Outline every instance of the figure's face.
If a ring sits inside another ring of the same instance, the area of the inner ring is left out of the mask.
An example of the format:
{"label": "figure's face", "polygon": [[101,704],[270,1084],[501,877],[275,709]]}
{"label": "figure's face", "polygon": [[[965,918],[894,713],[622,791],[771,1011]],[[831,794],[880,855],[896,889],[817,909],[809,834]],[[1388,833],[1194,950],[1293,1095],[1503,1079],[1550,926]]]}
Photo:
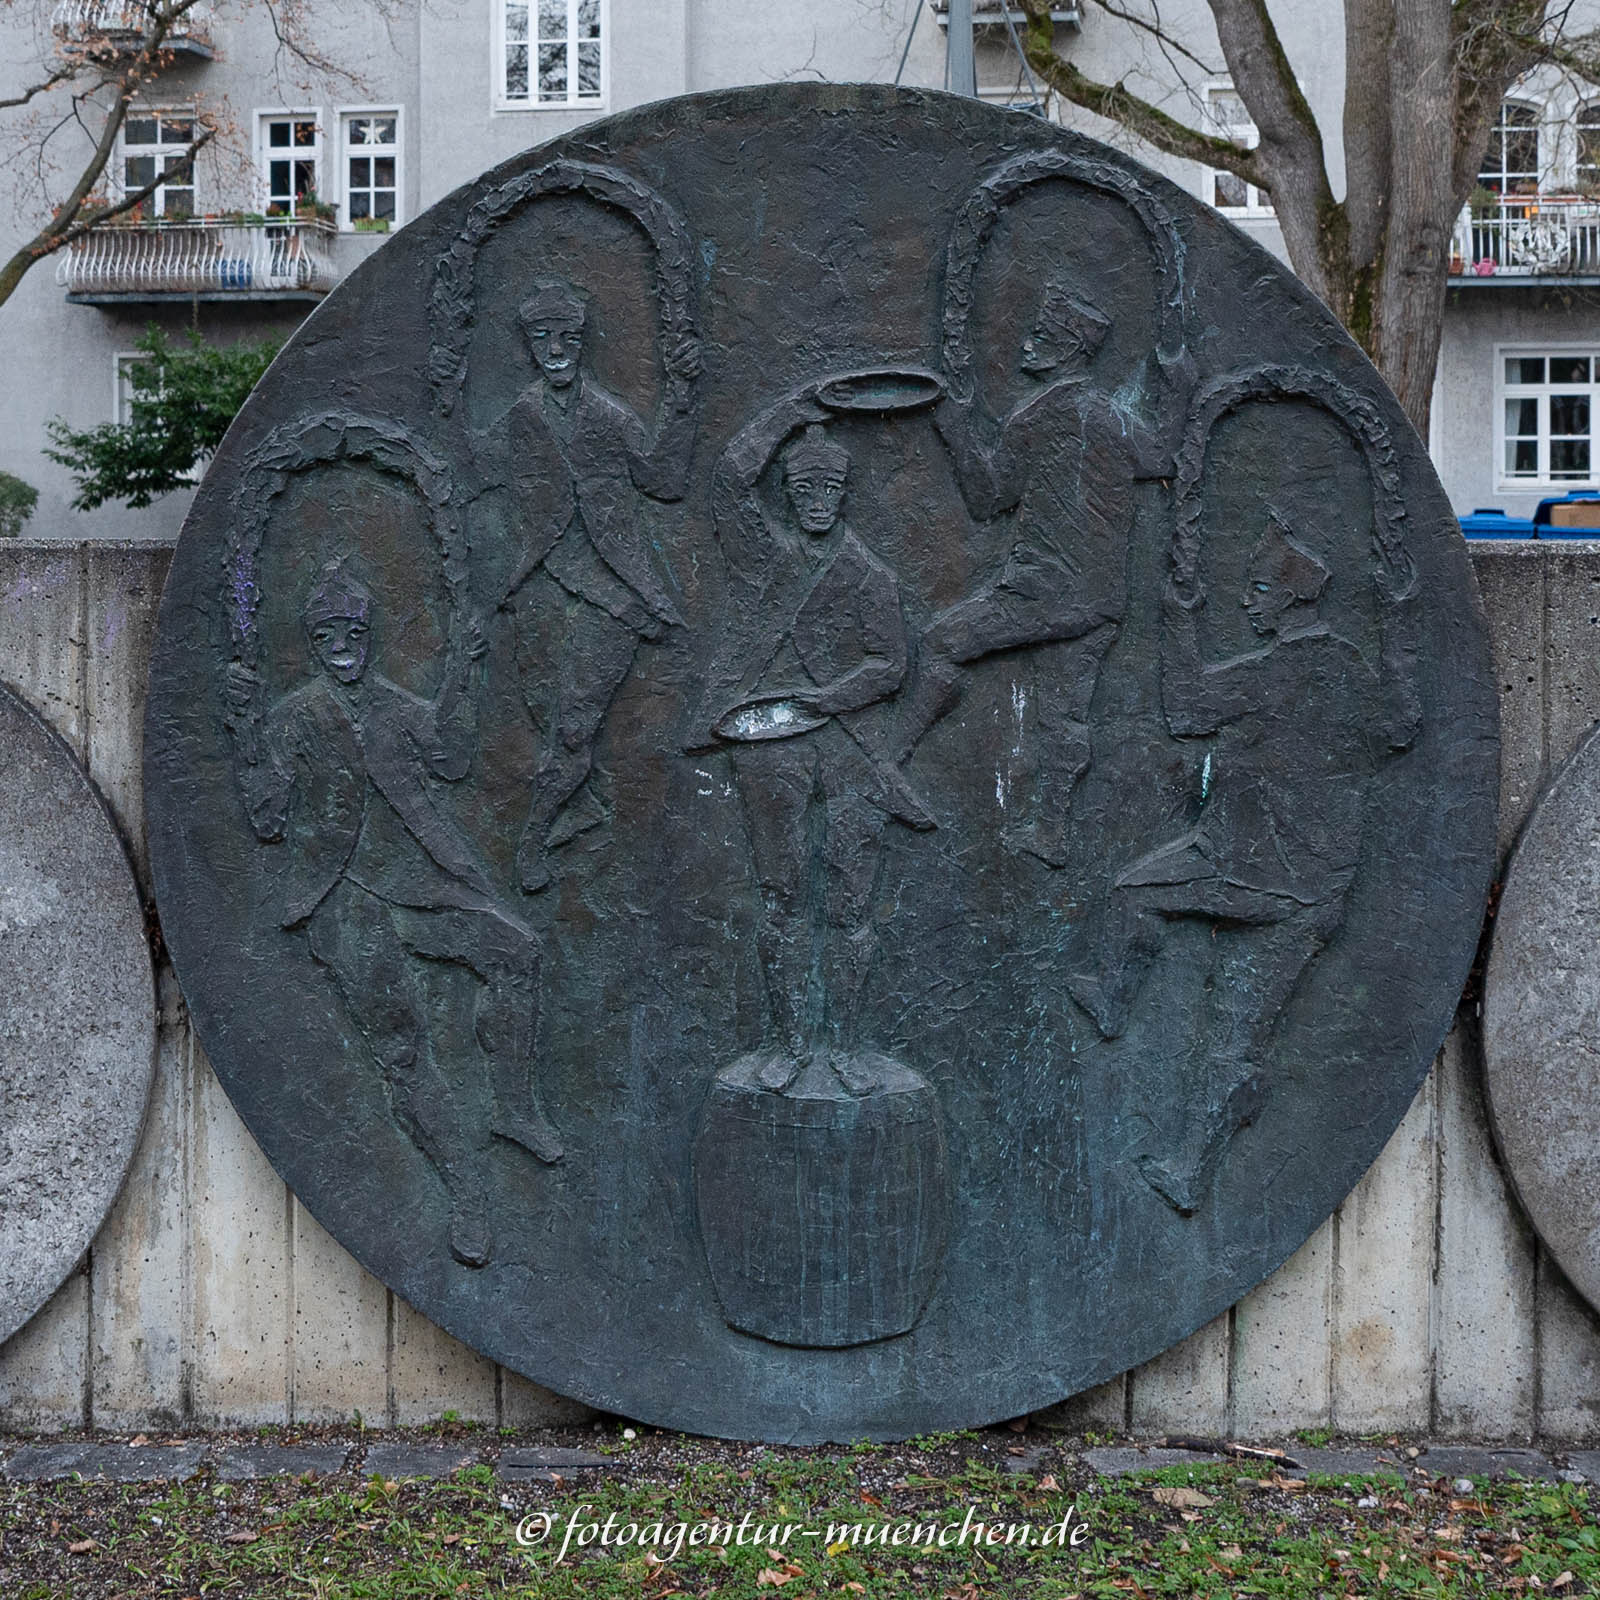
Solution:
{"label": "figure's face", "polygon": [[1284,613],[1295,604],[1297,597],[1290,587],[1259,573],[1247,586],[1241,599],[1241,605],[1246,612],[1252,627],[1257,633],[1264,636],[1276,633]]}
{"label": "figure's face", "polygon": [[368,658],[370,626],[366,615],[321,618],[311,623],[308,629],[312,649],[319,666],[338,682],[348,685],[357,682],[364,673]]}
{"label": "figure's face", "polygon": [[819,467],[803,467],[787,471],[785,478],[788,497],[803,531],[814,536],[821,536],[831,532],[840,517],[845,491],[845,475],[842,471]]}
{"label": "figure's face", "polygon": [[530,349],[547,382],[557,389],[568,387],[578,376],[581,358],[584,327],[584,318],[576,311],[558,311],[526,324],[526,335]]}
{"label": "figure's face", "polygon": [[1032,376],[1039,377],[1083,365],[1087,349],[1081,336],[1070,328],[1041,316],[1024,339],[1021,347],[1019,361],[1022,371]]}

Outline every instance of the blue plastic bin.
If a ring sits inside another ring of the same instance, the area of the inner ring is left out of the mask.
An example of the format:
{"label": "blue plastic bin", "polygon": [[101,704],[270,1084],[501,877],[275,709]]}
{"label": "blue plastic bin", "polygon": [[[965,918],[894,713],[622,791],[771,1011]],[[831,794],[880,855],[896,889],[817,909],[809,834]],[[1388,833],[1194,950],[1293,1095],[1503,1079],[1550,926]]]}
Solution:
{"label": "blue plastic bin", "polygon": [[1467,539],[1496,540],[1531,539],[1536,536],[1534,523],[1529,519],[1513,517],[1501,509],[1479,507],[1460,519],[1461,530]]}
{"label": "blue plastic bin", "polygon": [[1578,490],[1562,496],[1543,499],[1534,514],[1534,536],[1541,539],[1567,539],[1600,540],[1600,490]]}

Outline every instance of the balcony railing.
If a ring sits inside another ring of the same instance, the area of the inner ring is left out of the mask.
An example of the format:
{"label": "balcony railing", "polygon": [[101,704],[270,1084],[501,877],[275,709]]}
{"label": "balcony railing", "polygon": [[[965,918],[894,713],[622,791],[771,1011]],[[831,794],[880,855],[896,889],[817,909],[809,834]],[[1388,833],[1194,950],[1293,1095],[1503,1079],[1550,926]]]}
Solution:
{"label": "balcony railing", "polygon": [[[972,0],[973,23],[978,27],[1004,27],[1008,19],[1019,29],[1027,24],[1027,14],[1015,0]],[[1050,8],[1051,22],[1077,27],[1081,26],[1081,6],[1074,0],[1060,0]],[[932,8],[941,27],[949,27],[949,0],[931,0]]]}
{"label": "balcony railing", "polygon": [[[52,12],[51,26],[57,36],[81,44],[101,42],[120,50],[133,50],[139,48],[151,23],[151,6],[134,0],[57,0]],[[173,21],[162,47],[172,50],[211,57],[212,14],[209,4],[196,4]]]}
{"label": "balcony railing", "polygon": [[1495,206],[1464,210],[1452,238],[1452,272],[1468,277],[1495,277],[1600,276],[1600,199],[1578,196],[1507,197]]}
{"label": "balcony railing", "polygon": [[307,217],[244,222],[197,219],[147,221],[100,227],[74,243],[58,257],[57,280],[72,299],[89,301],[191,298],[210,300],[319,298],[332,288],[338,276],[331,247],[338,231],[332,222]]}

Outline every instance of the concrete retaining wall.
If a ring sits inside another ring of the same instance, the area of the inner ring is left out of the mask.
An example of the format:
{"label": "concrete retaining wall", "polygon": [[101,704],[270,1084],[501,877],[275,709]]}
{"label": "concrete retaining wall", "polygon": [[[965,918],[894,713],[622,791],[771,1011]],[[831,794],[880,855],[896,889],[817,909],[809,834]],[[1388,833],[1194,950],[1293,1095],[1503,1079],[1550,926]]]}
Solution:
{"label": "concrete retaining wall", "polygon": [[[0,1350],[0,1428],[253,1425],[363,1418],[375,1426],[429,1421],[446,1410],[499,1425],[576,1419],[583,1409],[484,1361],[427,1322],[361,1270],[284,1189],[236,1117],[192,1037],[171,968],[162,967],[160,1056],[150,1118],[127,1187],[83,1263],[43,1311]],[[1468,1005],[1399,1131],[1336,1215],[1274,1276],[1227,1314],[1160,1358],[1058,1409],[1067,1421],[1100,1428],[1268,1435],[1302,1427],[1581,1442],[1600,1440],[1600,1320],[1571,1291],[1511,1200],[1484,1123],[1475,1014]],[[147,889],[139,776],[143,687],[168,550],[159,546],[0,545],[0,680],[32,701],[76,750],[114,810]],[[1501,847],[1507,849],[1546,780],[1600,714],[1600,545],[1473,550],[1497,651],[1504,722]]]}

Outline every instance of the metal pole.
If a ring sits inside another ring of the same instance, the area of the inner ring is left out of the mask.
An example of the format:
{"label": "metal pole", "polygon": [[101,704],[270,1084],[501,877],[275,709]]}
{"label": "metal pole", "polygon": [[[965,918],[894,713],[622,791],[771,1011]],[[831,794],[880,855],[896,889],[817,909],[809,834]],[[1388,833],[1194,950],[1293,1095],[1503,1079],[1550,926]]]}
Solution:
{"label": "metal pole", "polygon": [[949,88],[952,93],[977,98],[972,0],[949,0],[948,23],[948,64]]}

